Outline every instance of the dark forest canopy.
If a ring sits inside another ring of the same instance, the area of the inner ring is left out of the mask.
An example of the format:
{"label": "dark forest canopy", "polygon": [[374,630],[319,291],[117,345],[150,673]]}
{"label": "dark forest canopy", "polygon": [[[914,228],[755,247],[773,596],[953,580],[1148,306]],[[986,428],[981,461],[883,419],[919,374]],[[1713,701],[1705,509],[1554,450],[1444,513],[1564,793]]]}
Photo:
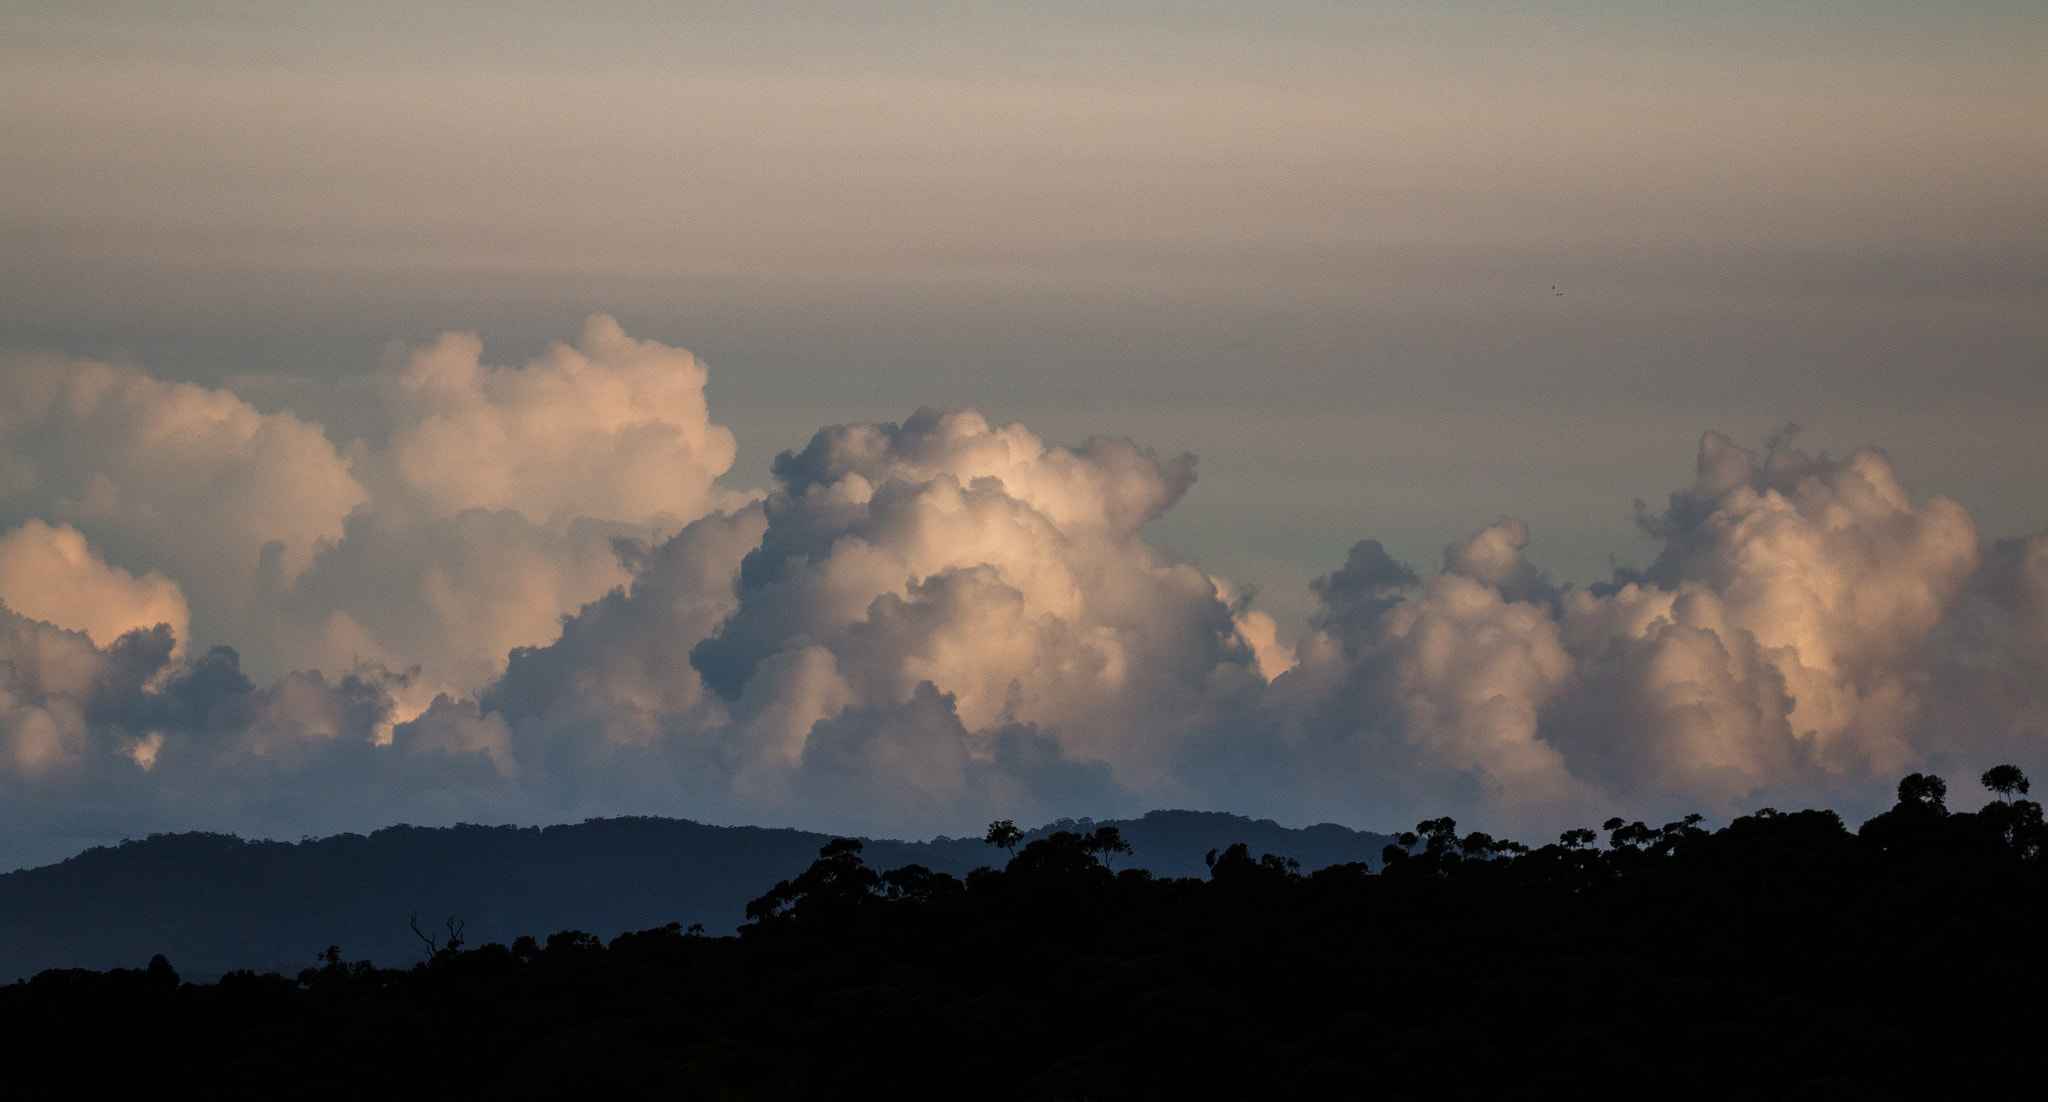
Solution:
{"label": "dark forest canopy", "polygon": [[[0,875],[0,984],[53,967],[133,967],[163,953],[189,978],[210,978],[238,968],[294,973],[330,942],[348,946],[352,956],[398,967],[420,960],[420,945],[406,926],[408,914],[461,915],[474,944],[573,927],[606,938],[675,921],[725,935],[743,923],[746,904],[777,881],[800,873],[832,835],[800,830],[721,826],[655,817],[623,817],[551,826],[398,827],[296,842],[253,841],[217,834],[160,835],[87,851],[59,864]],[[1204,852],[1238,840],[1297,859],[1308,869],[1376,857],[1391,837],[1326,824],[1291,830],[1271,821],[1213,812],[1155,811],[1142,818],[1110,821],[1136,849],[1119,867],[1144,867],[1161,876],[1202,875]],[[960,877],[996,856],[979,838],[938,838],[920,843],[864,838],[866,863],[884,870],[912,863]],[[1064,829],[1092,830],[1096,823],[1061,820],[1024,834],[1027,841]]]}
{"label": "dark forest canopy", "polygon": [[1984,777],[1998,798],[1976,813],[1950,813],[1940,779],[1916,774],[1900,782],[1898,804],[1852,833],[1833,812],[1763,810],[1710,832],[1693,819],[1658,826],[1614,820],[1533,849],[1430,819],[1386,848],[1379,875],[1359,861],[1303,874],[1290,859],[1219,846],[1201,879],[1112,867],[1123,841],[1115,827],[1052,832],[961,878],[912,864],[877,872],[856,839],[829,842],[809,868],[756,899],[740,936],[716,938],[672,924],[604,941],[579,931],[473,946],[459,921],[420,925],[425,961],[405,971],[350,961],[338,947],[295,977],[238,972],[214,984],[181,984],[169,960],[112,972],[52,971],[0,990],[0,1031],[15,1082],[203,1087],[233,1093],[566,1095],[802,1098],[881,1093],[917,1097],[1069,1098],[1330,1096],[1446,1097],[1969,1098],[2031,1079],[2044,1027],[2041,916],[2048,901],[2048,830],[2017,769]]}

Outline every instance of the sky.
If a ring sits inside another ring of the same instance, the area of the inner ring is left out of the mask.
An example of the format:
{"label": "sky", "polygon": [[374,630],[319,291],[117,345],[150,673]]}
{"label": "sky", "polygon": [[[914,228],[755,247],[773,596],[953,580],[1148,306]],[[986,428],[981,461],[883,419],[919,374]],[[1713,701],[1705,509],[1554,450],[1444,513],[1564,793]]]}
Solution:
{"label": "sky", "polygon": [[1993,761],[2048,762],[2048,197],[2048,17],[2035,5],[1553,3],[165,4],[0,2],[0,578],[6,865],[158,829],[217,829],[280,837],[406,822],[547,821],[640,812],[902,835],[973,831],[985,822],[1190,806],[1388,830],[1437,813],[1527,838],[1612,815],[1728,815],[1768,802],[1878,811],[1900,772],[1942,768],[1962,792]]}

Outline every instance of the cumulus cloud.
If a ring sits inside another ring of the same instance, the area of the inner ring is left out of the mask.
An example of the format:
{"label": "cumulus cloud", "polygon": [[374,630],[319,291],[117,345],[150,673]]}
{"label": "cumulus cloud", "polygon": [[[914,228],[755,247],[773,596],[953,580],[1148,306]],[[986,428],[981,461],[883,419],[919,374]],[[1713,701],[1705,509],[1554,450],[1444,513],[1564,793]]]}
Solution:
{"label": "cumulus cloud", "polygon": [[[1073,449],[1046,444],[1020,426],[993,427],[977,413],[925,411],[900,424],[834,426],[776,461],[777,490],[744,510],[701,520],[648,555],[631,590],[584,609],[553,647],[520,653],[486,701],[513,716],[516,731],[593,756],[657,744],[693,776],[718,776],[729,799],[786,817],[844,817],[854,805],[916,807],[914,821],[953,830],[970,828],[1003,791],[1028,800],[1058,798],[1047,777],[1081,771],[1095,788],[1112,775],[1129,788],[1164,781],[1177,729],[1202,709],[1214,678],[1257,680],[1255,642],[1275,649],[1272,621],[1232,609],[1222,583],[1138,536],[1193,483],[1192,458],[1161,459],[1127,441],[1098,439]],[[904,798],[876,799],[874,785]]]}
{"label": "cumulus cloud", "polygon": [[579,517],[635,522],[693,518],[730,499],[711,485],[733,462],[737,445],[729,430],[711,423],[703,391],[709,372],[687,351],[628,337],[612,317],[592,316],[575,348],[557,342],[524,368],[494,368],[481,365],[482,341],[473,333],[448,333],[426,348],[392,356],[379,378],[384,398],[395,419],[389,458],[398,478],[447,516],[469,509],[512,509],[535,523],[564,522]]}
{"label": "cumulus cloud", "polygon": [[[1226,584],[1142,540],[1141,528],[1187,490],[1193,467],[1111,440],[1064,450],[966,412],[925,412],[899,425],[839,425],[776,461],[779,488],[747,515],[759,538],[724,543],[730,589],[703,567],[661,599],[625,593],[573,621],[570,639],[516,665],[495,691],[514,717],[574,698],[578,732],[703,750],[676,767],[719,779],[721,797],[765,813],[804,816],[856,792],[881,822],[942,822],[941,808],[1002,809],[993,794],[1041,791],[995,766],[1002,732],[1026,728],[1064,763],[1104,767],[1104,800],[1208,802],[1275,813],[1384,821],[1451,811],[1508,828],[1547,829],[1613,813],[1734,812],[1751,799],[1876,799],[1901,772],[1947,757],[1977,761],[1987,748],[1934,722],[1967,673],[2005,685],[2007,725],[2041,694],[2026,641],[2041,638],[2039,543],[2002,544],[1985,573],[1968,515],[1940,496],[1915,501],[1878,451],[1829,460],[1776,444],[1760,456],[1708,433],[1694,482],[1642,523],[1665,547],[1652,567],[1591,588],[1559,587],[1527,559],[1528,525],[1508,517],[1445,549],[1443,572],[1425,579],[1368,540],[1314,586],[1320,609],[1292,651]],[[667,660],[602,648],[612,619],[674,646]],[[1999,661],[1956,666],[1961,637]],[[665,633],[648,627],[665,606],[684,610]],[[621,685],[668,684],[664,692],[596,688],[621,674]]]}
{"label": "cumulus cloud", "polygon": [[521,719],[533,739],[546,741],[558,730],[565,739],[588,738],[609,746],[652,744],[667,734],[715,731],[728,715],[723,701],[708,693],[689,659],[690,648],[712,634],[738,605],[732,586],[744,556],[757,545],[767,524],[759,504],[702,518],[656,546],[626,544],[623,549],[637,571],[629,591],[613,591],[564,623],[558,642],[513,651],[508,672],[483,697],[487,707]]}
{"label": "cumulus cloud", "polygon": [[[1372,738],[1375,761],[1398,761],[1409,784],[1464,794],[1473,813],[1514,822],[1552,822],[1605,809],[1733,812],[1762,793],[1785,799],[1868,799],[1903,772],[1962,749],[1971,736],[1931,725],[1930,689],[1954,658],[1938,632],[1978,568],[1978,540],[1969,516],[1944,497],[1914,501],[1881,453],[1866,449],[1838,461],[1775,445],[1760,457],[1711,432],[1702,439],[1695,481],[1641,523],[1665,545],[1652,567],[1590,588],[1557,590],[1521,556],[1530,534],[1521,521],[1505,520],[1446,550],[1444,574],[1421,583],[1372,544],[1360,544],[1344,569],[1316,583],[1323,603],[1316,635],[1303,641],[1302,679],[1320,679],[1307,691],[1322,738]],[[2017,653],[1986,629],[1976,632],[1988,653]],[[2010,569],[1995,584],[2025,587]]]}
{"label": "cumulus cloud", "polygon": [[32,355],[0,360],[0,507],[12,514],[76,526],[111,562],[132,571],[160,570],[197,602],[192,612],[199,629],[219,639],[243,626],[252,601],[264,586],[289,586],[325,544],[340,537],[347,514],[367,497],[321,429],[287,412],[264,414],[228,392],[150,378],[137,367]]}
{"label": "cumulus cloud", "polygon": [[734,615],[691,651],[691,663],[720,696],[736,701],[763,661],[801,647],[822,646],[859,700],[907,701],[925,682],[951,697],[964,725],[977,731],[1007,722],[1036,723],[1058,732],[1061,745],[1136,777],[1160,769],[1175,717],[1186,714],[1220,666],[1243,672],[1256,660],[1214,578],[1139,538],[1139,530],[1178,499],[1193,482],[1192,457],[1162,460],[1127,441],[1098,439],[1074,449],[1047,445],[1019,426],[993,428],[978,413],[924,411],[899,426],[846,426],[822,431],[802,453],[785,453],[775,464],[782,488],[765,502],[766,532],[740,566]]}
{"label": "cumulus cloud", "polygon": [[1938,495],[1915,504],[1881,452],[1866,449],[1835,462],[1778,446],[1759,458],[1714,433],[1703,438],[1695,484],[1673,495],[1668,510],[1644,523],[1664,540],[1664,551],[1644,575],[1605,595],[1572,594],[1564,621],[1589,675],[1579,699],[1626,710],[1627,722],[1593,720],[1559,727],[1558,739],[1585,738],[1611,771],[1617,758],[1632,752],[1644,758],[1628,771],[1633,786],[1738,797],[1767,784],[1819,784],[1896,775],[1922,760],[1924,688],[1941,656],[1927,644],[1978,563],[1978,535],[1966,512]]}
{"label": "cumulus cloud", "polygon": [[44,357],[15,357],[0,366],[0,508],[28,522],[5,539],[1,598],[38,589],[35,580],[69,561],[69,606],[45,592],[32,614],[88,629],[103,643],[153,606],[184,642],[237,644],[265,680],[305,667],[340,675],[365,663],[408,672],[403,712],[416,713],[443,691],[474,696],[502,671],[511,649],[552,641],[564,616],[632,579],[614,547],[619,539],[650,541],[710,511],[746,500],[714,485],[734,459],[733,436],[708,418],[705,365],[683,350],[626,336],[612,318],[596,316],[573,347],[557,343],[520,368],[486,366],[474,334],[448,333],[425,348],[392,350],[369,386],[340,389],[377,395],[384,430],[373,440],[329,440],[321,427],[285,411],[265,414],[228,391],[157,381],[135,367]]}
{"label": "cumulus cloud", "polygon": [[158,830],[228,830],[256,836],[295,836],[408,820],[504,817],[514,805],[501,798],[505,779],[491,735],[502,721],[437,708],[391,737],[394,678],[377,670],[331,677],[303,670],[259,688],[243,674],[234,651],[222,648],[174,660],[168,627],[134,631],[101,648],[84,634],[0,611],[0,847],[0,864],[55,860],[87,843]]}
{"label": "cumulus cloud", "polygon": [[[1557,584],[1528,557],[1539,534],[1506,517],[1445,548],[1440,571],[1426,577],[1368,538],[1310,587],[1317,605],[1301,638],[1289,641],[1246,593],[1145,537],[1194,483],[1194,462],[1107,437],[1065,447],[967,410],[918,412],[901,423],[832,425],[776,459],[765,495],[720,491],[732,438],[707,419],[700,362],[599,320],[521,369],[483,367],[473,336],[390,356],[377,379],[391,433],[337,449],[310,423],[106,364],[12,360],[0,456],[7,507],[32,513],[0,540],[0,816],[22,839],[191,826],[286,833],[456,818],[549,819],[634,811],[886,833],[959,833],[992,819],[1114,814],[1189,805],[1388,827],[1447,812],[1492,830],[1533,835],[1606,817],[1733,813],[1761,801],[1876,810],[1899,773],[1931,767],[1967,776],[1999,760],[2048,768],[2048,533],[1984,543],[1959,505],[1909,493],[1882,452],[1811,456],[1778,439],[1758,453],[1707,433],[1691,483],[1638,519],[1662,549],[1650,566],[1586,588]],[[281,669],[246,671],[236,651],[185,640],[185,621],[231,625]],[[272,461],[312,475],[309,493],[262,520]],[[193,471],[143,471],[185,457]]]}
{"label": "cumulus cloud", "polygon": [[1940,659],[1926,696],[1923,738],[1915,746],[1930,762],[1946,765],[1952,758],[1964,769],[1980,760],[2020,760],[2036,757],[2048,735],[2048,619],[2048,532],[1996,541],[1987,550],[1981,564],[1934,633]]}
{"label": "cumulus cloud", "polygon": [[626,336],[612,318],[593,315],[575,347],[556,343],[524,367],[486,367],[476,335],[451,332],[425,348],[390,352],[376,379],[391,431],[383,446],[360,445],[358,468],[373,497],[348,518],[342,534],[277,603],[293,629],[287,650],[300,663],[345,670],[358,661],[421,671],[410,683],[408,713],[441,693],[475,696],[503,670],[510,651],[554,640],[564,616],[632,580],[617,551],[620,541],[649,541],[719,507],[737,507],[747,499],[713,485],[732,463],[736,447],[730,431],[711,422],[703,394],[708,370],[689,352]]}
{"label": "cumulus cloud", "polygon": [[50,525],[34,518],[0,538],[0,603],[27,617],[82,632],[99,645],[108,645],[131,630],[167,625],[176,640],[187,637],[190,613],[180,587],[155,570],[138,577],[105,563],[88,545],[83,535],[68,524]]}
{"label": "cumulus cloud", "polygon": [[1528,525],[1519,519],[1504,518],[1469,538],[1446,547],[1443,573],[1466,577],[1497,592],[1504,600],[1512,602],[1549,603],[1557,597],[1546,574],[1527,561],[1521,552],[1531,538]]}
{"label": "cumulus cloud", "polygon": [[1324,607],[1323,628],[1300,643],[1300,666],[1274,685],[1268,704],[1285,716],[1306,789],[1326,814],[1345,807],[1378,806],[1404,819],[1431,805],[1468,812],[1484,810],[1497,820],[1577,811],[1587,801],[1585,787],[1539,730],[1539,709],[1569,683],[1573,669],[1556,623],[1543,606],[1504,599],[1496,589],[1460,574],[1446,573],[1417,584],[1398,599]]}
{"label": "cumulus cloud", "polygon": [[291,590],[276,597],[275,645],[288,664],[343,672],[365,662],[397,670],[420,669],[409,697],[421,705],[443,692],[474,695],[501,673],[511,649],[549,641],[559,633],[563,616],[630,580],[612,541],[652,533],[652,528],[579,519],[559,529],[535,524],[514,511],[470,509],[451,517],[423,517],[400,503],[379,502],[350,516],[343,539],[325,550]]}
{"label": "cumulus cloud", "polygon": [[85,710],[109,661],[83,632],[68,631],[0,608],[0,766],[10,778],[39,776],[73,760],[86,750],[88,739]]}

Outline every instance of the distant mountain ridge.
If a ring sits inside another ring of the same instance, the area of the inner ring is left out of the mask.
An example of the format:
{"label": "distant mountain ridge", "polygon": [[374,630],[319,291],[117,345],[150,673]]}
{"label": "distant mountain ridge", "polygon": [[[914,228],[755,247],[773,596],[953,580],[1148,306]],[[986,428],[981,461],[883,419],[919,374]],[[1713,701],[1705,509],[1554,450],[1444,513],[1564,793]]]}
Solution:
{"label": "distant mountain ridge", "polygon": [[[86,851],[57,864],[0,875],[0,983],[55,967],[137,967],[159,952],[193,980],[241,968],[294,974],[330,943],[349,957],[400,966],[425,954],[407,922],[416,913],[423,929],[444,935],[443,920],[458,918],[471,945],[576,928],[604,938],[674,922],[703,924],[712,935],[729,933],[743,920],[745,903],[807,867],[832,834],[783,828],[711,826],[687,820],[629,816],[547,827],[457,825],[437,828],[405,826],[289,843],[201,833],[165,834]],[[1329,824],[1297,829],[1222,812],[1156,811],[1136,820],[1061,820],[1027,833],[1027,841],[1060,830],[1117,826],[1134,851],[1114,863],[1167,876],[1206,876],[1205,853],[1235,843],[1300,861],[1304,870],[1368,859],[1375,868],[1390,837]],[[960,877],[980,865],[999,865],[1009,856],[975,837],[916,842],[864,838],[864,859],[878,870],[916,863]]]}

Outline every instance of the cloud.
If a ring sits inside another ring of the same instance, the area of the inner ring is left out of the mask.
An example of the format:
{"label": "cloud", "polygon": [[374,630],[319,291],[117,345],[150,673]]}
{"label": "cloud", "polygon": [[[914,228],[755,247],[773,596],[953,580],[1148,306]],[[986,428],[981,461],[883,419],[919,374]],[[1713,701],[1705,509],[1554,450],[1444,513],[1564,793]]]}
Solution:
{"label": "cloud", "polygon": [[[336,383],[341,396],[375,395],[379,430],[366,439],[339,441],[287,410],[267,414],[228,391],[153,379],[136,367],[31,355],[0,362],[0,508],[26,520],[0,547],[0,598],[38,591],[32,613],[89,630],[103,643],[148,614],[167,618],[180,645],[232,643],[252,657],[251,670],[266,681],[303,668],[340,676],[365,663],[405,672],[403,714],[415,714],[443,692],[474,697],[503,671],[510,650],[552,641],[566,615],[631,580],[615,541],[651,541],[712,510],[748,500],[714,485],[734,459],[733,436],[708,418],[705,365],[685,351],[627,337],[609,317],[592,316],[575,347],[555,343],[524,367],[486,367],[475,335],[450,333],[422,349],[393,349],[370,384]],[[68,561],[65,601],[37,583]],[[87,541],[113,565],[83,566]]]}
{"label": "cloud", "polygon": [[[1910,494],[1882,452],[1808,456],[1782,435],[1758,453],[1706,433],[1691,482],[1638,520],[1662,548],[1650,566],[1589,587],[1559,585],[1529,559],[1530,527],[1506,517],[1445,548],[1440,572],[1426,577],[1368,538],[1309,588],[1316,605],[1303,637],[1289,641],[1244,591],[1145,537],[1195,482],[1194,462],[1107,437],[1063,447],[970,410],[920,410],[902,422],[835,424],[775,460],[767,493],[724,492],[731,437],[708,420],[700,362],[593,318],[582,339],[517,369],[483,368],[472,336],[389,357],[376,383],[391,432],[336,449],[310,422],[125,368],[78,361],[10,360],[0,468],[10,509],[38,511],[0,538],[0,815],[21,850],[137,826],[296,832],[466,817],[544,820],[633,811],[877,833],[959,833],[989,821],[1197,806],[1387,827],[1446,812],[1490,830],[1535,837],[1611,815],[1730,814],[1762,801],[1876,810],[1901,772],[1934,767],[1967,777],[1999,760],[2048,769],[2048,533],[1982,544],[1970,516],[1947,498]],[[229,626],[280,669],[245,669],[237,650],[185,641],[186,620]],[[308,498],[279,504],[269,461],[313,477]]]}
{"label": "cloud", "polygon": [[728,715],[723,701],[708,693],[689,659],[690,648],[711,635],[738,605],[732,586],[744,557],[758,544],[767,523],[757,503],[736,512],[705,516],[657,546],[626,545],[637,572],[630,589],[611,592],[563,622],[559,639],[549,645],[514,650],[507,673],[482,697],[486,707],[522,721],[530,738],[594,739],[599,745],[650,745],[668,732],[714,730]]}
{"label": "cloud", "polygon": [[1398,823],[1443,811],[1498,822],[1581,815],[1598,797],[1544,738],[1539,723],[1542,707],[1570,683],[1574,668],[1548,604],[1508,599],[1494,582],[1527,576],[1519,560],[1520,522],[1504,522],[1446,551],[1446,563],[1462,567],[1479,547],[1500,551],[1478,580],[1452,569],[1424,580],[1370,539],[1353,546],[1344,567],[1311,583],[1320,603],[1309,632],[1296,646],[1297,664],[1260,694],[1250,717],[1238,716],[1210,742],[1228,738],[1231,730],[1264,725],[1270,744],[1249,759],[1242,751],[1225,755],[1227,774],[1241,776],[1265,758],[1284,761],[1287,784],[1258,794],[1269,813],[1293,803],[1311,817],[1354,818],[1366,806],[1383,822]]}
{"label": "cloud", "polygon": [[296,836],[406,820],[504,817],[510,808],[491,735],[503,722],[449,705],[391,735],[393,702],[400,680],[374,670],[332,678],[315,671],[298,671],[260,688],[242,673],[237,655],[226,647],[174,660],[168,627],[132,631],[103,648],[84,635],[0,609],[0,831],[0,864],[55,860],[82,844],[159,830],[225,830],[256,836]]}
{"label": "cloud", "polygon": [[[1316,581],[1313,630],[1286,653],[1275,631],[1218,580],[1142,540],[1141,529],[1187,490],[1193,468],[1111,440],[1065,450],[967,412],[923,412],[899,425],[838,425],[776,462],[780,488],[747,514],[752,546],[723,518],[726,588],[701,556],[687,586],[643,566],[666,596],[619,595],[577,617],[562,644],[526,653],[489,699],[509,703],[517,743],[537,702],[575,698],[576,730],[638,745],[697,746],[673,765],[717,781],[729,806],[786,818],[866,806],[876,822],[935,822],[965,806],[1000,811],[997,763],[999,733],[1023,724],[1063,762],[1107,767],[1105,800],[1209,802],[1280,814],[1399,820],[1449,811],[1512,829],[1546,829],[1612,813],[1732,812],[1754,797],[1875,800],[1905,770],[1974,750],[1930,724],[1955,673],[1956,611],[1966,596],[2021,623],[1971,620],[1972,637],[2006,665],[1971,667],[2024,699],[2040,695],[2015,662],[2038,660],[2012,640],[2039,638],[2038,560],[2003,544],[1996,576],[1980,576],[1975,528],[1946,498],[1912,499],[1880,452],[1814,458],[1777,442],[1760,457],[1713,433],[1702,438],[1697,478],[1643,525],[1665,544],[1652,567],[1591,588],[1558,587],[1524,557],[1529,528],[1509,517],[1446,549],[1443,572],[1426,580],[1364,540],[1342,568]],[[609,623],[634,624],[627,638],[671,640],[667,658],[604,646]]]}
{"label": "cloud", "polygon": [[88,546],[84,536],[68,524],[50,525],[34,518],[0,538],[0,603],[27,617],[86,633],[98,645],[108,645],[131,630],[167,625],[176,640],[187,638],[190,614],[180,587],[154,570],[139,577],[104,563]]}
{"label": "cloud", "polygon": [[1529,534],[1522,522],[1507,519],[1446,550],[1444,573],[1423,583],[1372,544],[1360,544],[1345,569],[1316,583],[1323,605],[1292,686],[1275,685],[1300,726],[1333,748],[1362,742],[1372,763],[1351,768],[1353,775],[1397,770],[1404,801],[1416,790],[1490,820],[1546,825],[1615,808],[1635,813],[1734,812],[1762,793],[1809,800],[1871,799],[1900,774],[1960,748],[1958,734],[1930,727],[1929,687],[1950,659],[1936,633],[1978,566],[1977,534],[1967,514],[1943,497],[1914,502],[1881,453],[1867,449],[1836,461],[1776,445],[1760,457],[1711,432],[1702,439],[1696,479],[1642,524],[1665,545],[1652,567],[1588,589],[1556,589],[1521,556]]}
{"label": "cloud", "polygon": [[869,788],[886,787],[918,822],[965,830],[1002,793],[1027,802],[1056,798],[1041,777],[1086,774],[1094,790],[1113,775],[1122,786],[1154,783],[1168,767],[1174,728],[1200,709],[1215,676],[1260,681],[1251,635],[1273,651],[1272,622],[1232,608],[1220,581],[1140,540],[1138,531],[1184,493],[1194,478],[1190,457],[1164,460],[1126,441],[1097,439],[1074,449],[1048,445],[1019,426],[992,427],[979,413],[925,411],[900,424],[834,426],[774,463],[780,486],[761,503],[700,520],[645,555],[632,589],[591,605],[568,623],[558,644],[518,653],[485,704],[508,713],[523,753],[574,753],[580,762],[657,747],[671,768],[719,780],[725,798],[754,813],[851,823],[851,808],[897,805]]}
{"label": "cloud", "polygon": [[1517,518],[1504,518],[1470,538],[1450,545],[1444,552],[1444,573],[1462,576],[1493,589],[1505,600],[1511,602],[1549,603],[1555,601],[1557,593],[1545,573],[1526,560],[1522,553],[1530,538],[1529,526]]}
{"label": "cloud", "polygon": [[1220,666],[1255,678],[1254,657],[1215,578],[1138,537],[1142,526],[1162,513],[1193,484],[1192,457],[1161,459],[1125,440],[1094,439],[1074,449],[1047,445],[1019,426],[993,427],[977,413],[926,411],[899,425],[842,426],[821,431],[801,453],[786,453],[775,462],[782,486],[764,505],[768,528],[739,568],[737,609],[715,635],[692,648],[690,662],[721,697],[736,701],[763,661],[801,647],[822,646],[858,700],[906,702],[925,681],[952,697],[964,725],[976,731],[1009,722],[1037,723],[1070,752],[1109,762],[1123,777],[1144,777],[1162,768],[1174,717],[1188,713]]}
{"label": "cloud", "polygon": [[383,446],[358,445],[359,468],[373,495],[276,606],[292,630],[289,651],[298,662],[338,670],[362,660],[422,673],[410,682],[408,713],[444,692],[473,697],[503,671],[510,651],[553,641],[566,615],[632,580],[618,553],[619,540],[646,542],[718,508],[736,507],[748,499],[713,485],[732,463],[736,447],[730,431],[711,422],[703,393],[708,370],[687,351],[627,337],[611,317],[591,316],[576,347],[555,343],[522,368],[490,367],[480,363],[481,343],[474,334],[449,333],[425,348],[390,352],[376,380],[390,430]]}
{"label": "cloud", "polygon": [[563,616],[631,580],[612,540],[652,534],[653,528],[578,519],[559,529],[538,525],[512,510],[469,509],[450,517],[421,516],[402,504],[376,503],[349,516],[343,539],[325,549],[289,592],[279,595],[275,606],[277,647],[291,664],[341,671],[369,662],[397,670],[421,667],[414,696],[421,705],[443,691],[474,695],[502,672],[510,650],[551,640],[559,633]]}
{"label": "cloud", "polygon": [[1609,782],[1620,793],[1645,788],[1736,798],[1767,784],[1876,783],[1923,761],[1925,685],[1942,656],[1930,645],[1932,634],[1979,564],[1976,527],[1961,507],[1938,495],[1915,504],[1881,452],[1866,449],[1835,461],[1776,446],[1760,458],[1711,432],[1701,441],[1697,480],[1645,525],[1664,540],[1664,550],[1643,576],[1608,594],[1570,594],[1564,621],[1587,676],[1575,724],[1559,719],[1559,743],[1584,740],[1588,768],[1628,771]]}
{"label": "cloud", "polygon": [[109,662],[82,632],[68,631],[0,608],[0,769],[11,778],[39,776],[78,758],[87,748],[88,736],[84,710]]}
{"label": "cloud", "polygon": [[1995,541],[1934,634],[1940,660],[1927,691],[1921,740],[1915,746],[1928,761],[1946,765],[1954,759],[1966,767],[1985,760],[2014,761],[2037,758],[2048,737],[2048,618],[2048,532]]}
{"label": "cloud", "polygon": [[709,375],[704,365],[687,351],[628,337],[610,316],[591,316],[576,347],[552,343],[540,357],[521,368],[490,368],[479,363],[483,345],[474,333],[447,333],[429,347],[391,357],[379,378],[385,401],[395,417],[389,457],[398,479],[446,516],[470,509],[511,509],[540,525],[582,517],[638,523],[691,519],[730,499],[711,484],[732,465],[737,445],[729,430],[710,422],[703,389]]}
{"label": "cloud", "polygon": [[342,535],[344,519],[367,495],[319,427],[288,413],[264,414],[226,391],[152,379],[135,367],[39,355],[0,359],[0,505],[10,513],[73,526],[116,564],[131,570],[159,569],[191,598],[197,629],[216,638],[242,628],[253,599],[262,586],[289,586],[324,546]]}

